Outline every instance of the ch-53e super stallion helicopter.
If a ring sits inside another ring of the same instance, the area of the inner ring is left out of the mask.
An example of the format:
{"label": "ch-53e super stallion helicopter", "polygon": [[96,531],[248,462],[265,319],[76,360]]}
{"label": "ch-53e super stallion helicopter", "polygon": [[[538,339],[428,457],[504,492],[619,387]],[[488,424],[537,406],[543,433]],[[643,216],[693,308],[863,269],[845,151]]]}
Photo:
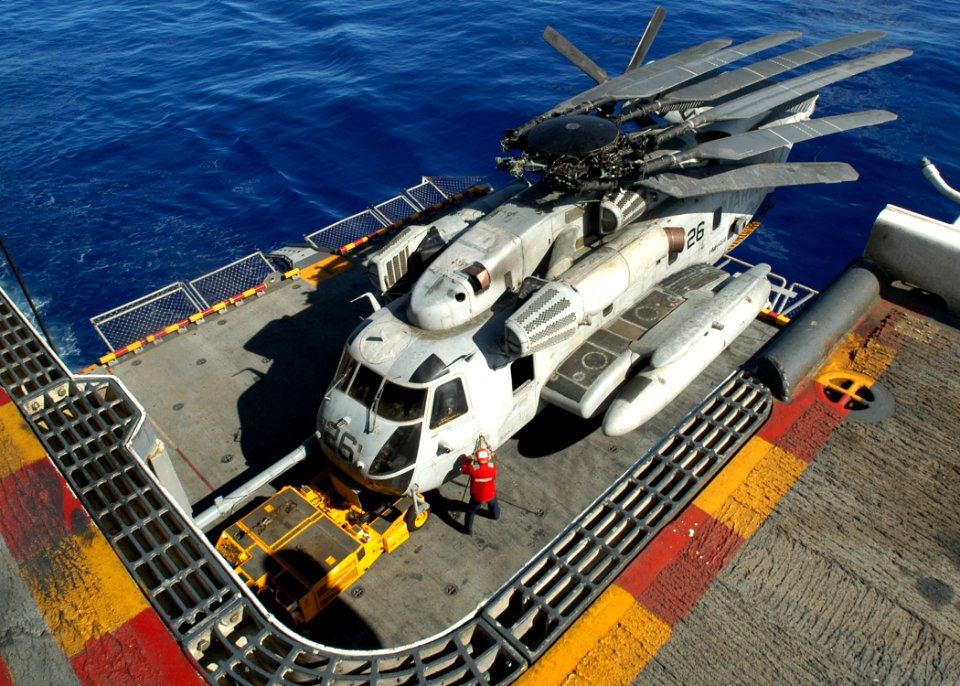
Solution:
{"label": "ch-53e super stallion helicopter", "polygon": [[337,372],[318,412],[318,436],[326,454],[336,466],[364,487],[385,493],[413,495],[436,488],[455,475],[461,455],[474,451],[480,436],[496,449],[550,403],[586,418],[603,413],[603,430],[612,436],[630,432],[661,410],[743,331],[768,301],[767,265],[757,265],[735,278],[712,266],[720,259],[774,187],[855,180],[858,174],[846,163],[786,163],[792,144],[897,118],[880,109],[811,119],[821,87],[910,55],[910,50],[886,49],[778,81],[770,79],[822,58],[875,41],[885,34],[871,30],[784,53],[738,69],[722,70],[725,65],[801,37],[791,30],[732,46],[719,38],[644,64],[644,60],[665,13],[657,8],[624,72],[613,78],[551,27],[543,38],[598,83],[506,134],[502,147],[519,153],[498,159],[498,166],[517,177],[513,183],[434,222],[407,226],[369,259],[368,270],[383,295],[407,291],[375,310],[349,337]]}

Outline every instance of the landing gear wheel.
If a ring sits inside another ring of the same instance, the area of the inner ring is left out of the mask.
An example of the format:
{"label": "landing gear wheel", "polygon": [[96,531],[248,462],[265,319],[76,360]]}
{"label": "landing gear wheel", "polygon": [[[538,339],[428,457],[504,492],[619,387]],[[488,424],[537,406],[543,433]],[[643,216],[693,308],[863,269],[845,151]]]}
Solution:
{"label": "landing gear wheel", "polygon": [[423,502],[419,515],[416,511],[415,507],[411,506],[404,515],[404,521],[409,531],[412,532],[421,529],[429,518],[429,505]]}

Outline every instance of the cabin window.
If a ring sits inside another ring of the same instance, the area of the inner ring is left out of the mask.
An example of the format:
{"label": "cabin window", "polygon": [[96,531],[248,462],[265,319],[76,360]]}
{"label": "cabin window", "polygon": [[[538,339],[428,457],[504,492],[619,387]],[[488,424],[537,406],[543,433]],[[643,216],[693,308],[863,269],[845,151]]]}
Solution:
{"label": "cabin window", "polygon": [[409,381],[413,383],[426,383],[434,380],[442,376],[447,373],[447,366],[435,353],[431,353],[417,368],[411,375]]}
{"label": "cabin window", "polygon": [[378,415],[387,420],[399,422],[413,421],[421,418],[424,411],[426,399],[426,388],[413,388],[399,385],[387,380],[375,409]]}
{"label": "cabin window", "polygon": [[435,429],[467,413],[467,403],[461,379],[454,379],[437,387],[434,392],[430,425],[430,429]]}
{"label": "cabin window", "polygon": [[512,387],[515,392],[517,390],[527,382],[533,380],[534,376],[533,357],[529,355],[518,359],[511,364],[511,371]]}
{"label": "cabin window", "polygon": [[722,208],[717,208],[713,215],[713,230],[717,230],[720,227],[722,219]]}

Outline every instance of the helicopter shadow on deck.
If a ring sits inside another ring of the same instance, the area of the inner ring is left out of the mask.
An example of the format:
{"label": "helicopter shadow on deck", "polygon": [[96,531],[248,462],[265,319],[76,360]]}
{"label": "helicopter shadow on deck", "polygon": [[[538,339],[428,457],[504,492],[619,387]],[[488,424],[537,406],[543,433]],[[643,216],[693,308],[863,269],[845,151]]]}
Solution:
{"label": "helicopter shadow on deck", "polygon": [[[291,315],[281,315],[269,320],[243,343],[243,349],[259,357],[256,366],[238,370],[235,374],[249,374],[255,379],[236,401],[239,426],[236,438],[247,469],[198,504],[198,508],[213,502],[213,496],[228,493],[294,450],[315,433],[317,414],[325,392],[335,372],[345,340],[354,327],[371,311],[366,301],[349,302],[365,289],[365,276],[360,269],[351,269],[320,283],[316,288],[306,282],[296,282],[283,286],[304,295],[304,308]],[[267,308],[273,295],[255,305]],[[318,470],[315,463],[310,470],[314,476]]]}
{"label": "helicopter shadow on deck", "polygon": [[600,428],[603,417],[602,412],[592,419],[583,419],[555,406],[548,405],[532,420],[515,434],[518,452],[522,457],[536,459],[548,457],[581,442],[588,436]]}

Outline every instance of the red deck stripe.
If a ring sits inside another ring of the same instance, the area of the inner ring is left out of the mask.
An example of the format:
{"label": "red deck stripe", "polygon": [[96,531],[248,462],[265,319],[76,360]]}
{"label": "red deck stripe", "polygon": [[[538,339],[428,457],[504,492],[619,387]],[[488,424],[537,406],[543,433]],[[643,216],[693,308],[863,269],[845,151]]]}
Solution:
{"label": "red deck stripe", "polygon": [[184,654],[170,632],[151,609],[147,609],[114,631],[87,642],[82,650],[71,658],[71,664],[82,685],[101,686],[105,684],[135,684],[139,686],[200,685],[205,683],[191,659]]}
{"label": "red deck stripe", "polygon": [[841,406],[828,404],[820,392],[820,384],[812,382],[803,385],[789,404],[776,402],[771,416],[758,432],[760,437],[786,450],[808,463],[818,454],[832,433],[849,412]]}
{"label": "red deck stripe", "polygon": [[8,666],[2,656],[0,656],[0,686],[16,686],[11,673]]}
{"label": "red deck stripe", "polygon": [[0,406],[4,405],[10,402],[11,400],[9,396],[4,388],[0,387]]}
{"label": "red deck stripe", "polygon": [[181,450],[180,448],[176,448],[176,451],[180,456],[208,488],[211,492],[217,489],[215,487],[204,475]]}
{"label": "red deck stripe", "polygon": [[54,545],[68,535],[80,533],[88,527],[90,521],[82,507],[52,463],[47,459],[39,459],[0,480],[0,534],[4,538],[11,553],[18,563],[22,563],[38,552]]}
{"label": "red deck stripe", "polygon": [[684,510],[676,521],[656,535],[650,542],[620,575],[615,583],[632,594],[635,598],[639,598],[655,580],[658,574],[671,563],[691,541],[691,530],[695,536],[709,515],[699,508],[692,505]]}
{"label": "red deck stripe", "polygon": [[686,616],[707,590],[721,570],[733,557],[746,540],[733,532],[730,528],[704,513],[705,519],[688,543],[670,563],[664,567],[645,591],[637,598],[643,605],[671,626],[675,626]]}

